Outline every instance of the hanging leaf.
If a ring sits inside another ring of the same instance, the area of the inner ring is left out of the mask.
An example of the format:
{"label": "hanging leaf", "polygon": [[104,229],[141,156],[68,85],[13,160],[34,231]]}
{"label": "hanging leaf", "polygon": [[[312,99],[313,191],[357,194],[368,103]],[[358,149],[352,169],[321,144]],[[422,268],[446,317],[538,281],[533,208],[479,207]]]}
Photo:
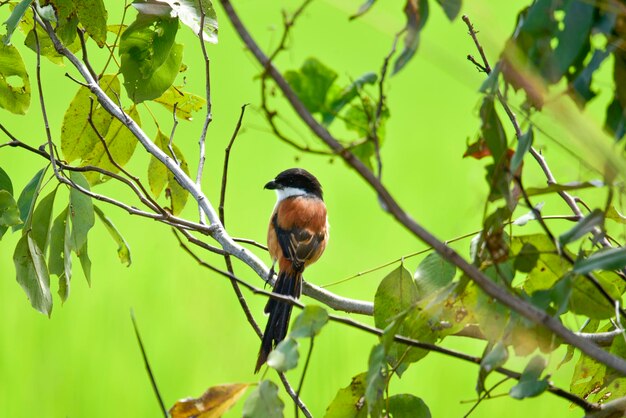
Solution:
{"label": "hanging leaf", "polygon": [[241,397],[250,384],[240,383],[235,384],[228,384],[210,387],[200,398],[190,398],[182,399],[176,402],[169,411],[170,418],[219,418],[233,406]]}
{"label": "hanging leaf", "polygon": [[545,359],[538,355],[531,359],[525,368],[518,383],[510,389],[509,394],[512,398],[521,399],[538,396],[550,387],[549,386],[548,378],[539,379],[547,364]]}
{"label": "hanging leaf", "polygon": [[249,396],[244,403],[242,415],[245,418],[261,418],[268,417],[282,418],[283,414],[284,404],[278,396],[278,387],[272,382],[268,380],[263,380]]}
{"label": "hanging leaf", "polygon": [[70,247],[71,237],[71,233],[69,215],[69,204],[55,219],[52,226],[50,234],[50,248],[48,261],[48,265],[50,274],[56,274],[59,280],[59,289],[58,293],[61,298],[62,302],[66,301],[69,295],[71,274],[71,251]]}
{"label": "hanging leaf", "polygon": [[112,221],[108,218],[100,208],[94,205],[94,210],[98,217],[103,223],[113,239],[118,245],[117,252],[121,262],[127,266],[131,266],[131,256],[130,249],[127,243],[119,231],[115,226]]}
{"label": "hanging leaf", "polygon": [[21,115],[25,114],[29,107],[30,103],[31,91],[29,77],[23,61],[19,52],[14,46],[2,44],[0,47],[0,106],[12,113]]}
{"label": "hanging leaf", "polygon": [[404,11],[407,22],[405,27],[406,33],[404,37],[404,48],[394,63],[392,75],[402,70],[414,55],[418,47],[420,39],[420,33],[424,26],[428,18],[429,12],[429,4],[427,0],[407,0],[405,4]]}
{"label": "hanging leaf", "polygon": [[[64,157],[68,162],[86,158],[100,141],[98,133],[105,138],[114,117],[99,104],[94,94],[87,88],[81,86],[65,112],[61,132],[61,149]],[[120,86],[119,81],[115,75],[103,75],[99,81],[99,85],[113,101],[117,103],[120,92]],[[97,133],[88,121],[91,112],[92,121]]]}
{"label": "hanging leaf", "polygon": [[382,408],[383,393],[386,385],[387,368],[386,364],[385,347],[381,344],[374,346],[370,354],[368,371],[366,377],[365,399],[367,404],[367,409],[370,416],[381,416]]}
{"label": "hanging leaf", "polygon": [[454,20],[458,15],[461,9],[462,4],[462,0],[436,0],[440,5],[444,11],[446,15],[450,21]]}
{"label": "hanging leaf", "polygon": [[305,60],[300,69],[296,71],[292,70],[285,72],[284,76],[286,80],[307,109],[312,113],[320,112],[324,110],[324,105],[329,91],[337,77],[337,73],[317,59],[312,57]]}
{"label": "hanging leaf", "polygon": [[21,0],[15,7],[11,13],[9,17],[4,23],[7,28],[7,32],[3,38],[3,42],[5,45],[9,45],[13,33],[19,24],[26,11],[28,10],[33,0]]}
{"label": "hanging leaf", "polygon": [[505,364],[509,356],[507,348],[502,341],[498,341],[495,345],[488,345],[485,350],[485,354],[481,359],[478,379],[477,381],[476,390],[479,395],[485,391],[484,383],[486,378],[491,372]]}
{"label": "hanging leaf", "polygon": [[[156,157],[152,156],[150,162],[148,169],[148,179],[151,190],[155,197],[158,197],[165,186],[167,185],[168,196],[172,203],[172,212],[175,216],[183,210],[188,198],[188,191],[179,184],[172,172],[169,171],[166,166],[159,161]],[[159,130],[154,143],[164,152],[171,157],[172,157],[168,147],[169,142],[169,138]],[[189,174],[187,162],[181,152],[176,145],[172,144],[172,148],[181,168],[185,173]]]}
{"label": "hanging leaf", "polygon": [[104,0],[83,0],[75,2],[77,15],[80,22],[92,39],[95,40],[99,47],[104,47],[106,41],[107,27],[107,17],[108,13],[103,1]]}
{"label": "hanging leaf", "polygon": [[573,270],[575,273],[582,274],[586,274],[596,270],[615,270],[620,269],[626,266],[626,248],[611,248],[609,249],[603,249],[596,252],[584,259],[580,259],[575,262]]}
{"label": "hanging leaf", "polygon": [[573,228],[559,236],[559,244],[562,248],[567,244],[575,241],[587,234],[592,232],[604,223],[604,212],[599,209],[595,209],[578,222]]}
{"label": "hanging leaf", "polygon": [[22,220],[20,218],[20,213],[17,204],[14,199],[12,195],[6,190],[0,190],[0,240],[9,227],[18,225],[22,223]]}
{"label": "hanging leaf", "polygon": [[362,90],[365,85],[377,83],[376,82],[378,78],[376,73],[368,72],[357,79],[349,85],[331,97],[326,99],[329,103],[322,112],[323,120],[323,124],[328,127],[334,120],[336,116],[340,113],[343,108],[359,95],[359,91]]}
{"label": "hanging leaf", "polygon": [[163,94],[163,95],[153,100],[168,109],[170,113],[173,113],[175,107],[177,117],[191,121],[193,118],[193,112],[200,111],[207,101],[201,97],[188,92],[183,91],[181,87],[170,86]]}
{"label": "hanging leaf", "polygon": [[293,324],[289,336],[294,339],[301,338],[312,338],[319,334],[322,328],[328,321],[328,314],[326,310],[320,306],[314,305],[307,305],[302,312],[298,315]]}
{"label": "hanging leaf", "polygon": [[362,373],[352,378],[351,384],[344,388],[340,389],[326,411],[324,418],[367,418],[367,409],[365,403],[365,395],[366,373]]}
{"label": "hanging leaf", "polygon": [[374,4],[376,0],[366,0],[359,8],[355,14],[350,16],[349,19],[351,20],[359,17],[366,13],[373,5]]}
{"label": "hanging leaf", "polygon": [[178,27],[178,19],[169,17],[155,16],[139,14],[136,20],[122,33],[119,49],[121,60],[120,70],[124,77],[124,86],[129,96],[135,103],[139,103],[160,97],[172,84],[181,67],[183,45],[174,43]]}
{"label": "hanging leaf", "polygon": [[33,212],[36,201],[38,197],[43,180],[44,175],[48,167],[39,170],[31,180],[26,185],[18,198],[17,203],[20,213],[20,219],[24,223],[13,227],[13,231],[21,229],[24,225],[28,228],[30,228],[32,212]]}
{"label": "hanging leaf", "polygon": [[34,211],[33,216],[31,235],[36,244],[40,248],[41,252],[45,254],[47,250],[50,227],[52,222],[52,211],[57,189],[56,187],[55,189],[44,198],[43,198]]}
{"label": "hanging leaf", "polygon": [[512,173],[516,173],[518,169],[522,166],[524,157],[528,152],[532,146],[534,139],[534,135],[533,130],[531,125],[526,133],[521,136],[518,141],[517,148],[511,159],[510,170]]}
{"label": "hanging leaf", "polygon": [[288,337],[281,341],[274,350],[271,351],[267,360],[267,364],[271,367],[281,372],[284,372],[292,369],[296,367],[299,361],[298,342],[294,339]]}
{"label": "hanging leaf", "polygon": [[388,411],[393,418],[431,418],[431,414],[429,408],[422,399],[410,394],[399,394],[389,397],[388,402]]}
{"label": "hanging leaf", "polygon": [[215,44],[218,42],[218,27],[217,16],[211,0],[156,0],[156,1],[168,4],[173,11],[172,16],[177,16],[183,24],[188,26],[197,36],[200,32],[202,20],[202,16],[204,13],[204,25],[202,29],[203,39],[208,42]]}
{"label": "hanging leaf", "polygon": [[420,298],[431,294],[448,285],[453,279],[456,273],[456,269],[454,265],[444,259],[437,253],[433,252],[426,257],[419,265],[414,275],[415,280]]}
{"label": "hanging leaf", "polygon": [[[71,221],[72,228],[71,232],[70,245],[71,249],[79,253],[80,249],[84,246],[87,241],[87,237],[89,230],[93,227],[95,220],[93,205],[91,197],[73,187],[70,189],[69,210],[69,217]],[[89,186],[84,176],[77,172],[70,172],[70,180],[77,185],[89,192]]]}
{"label": "hanging leaf", "polygon": [[33,308],[40,312],[50,316],[52,309],[52,300],[50,292],[50,279],[45,261],[40,249],[39,249],[29,233],[25,233],[19,240],[14,252],[13,259],[15,266],[17,276],[17,280],[26,294]]}

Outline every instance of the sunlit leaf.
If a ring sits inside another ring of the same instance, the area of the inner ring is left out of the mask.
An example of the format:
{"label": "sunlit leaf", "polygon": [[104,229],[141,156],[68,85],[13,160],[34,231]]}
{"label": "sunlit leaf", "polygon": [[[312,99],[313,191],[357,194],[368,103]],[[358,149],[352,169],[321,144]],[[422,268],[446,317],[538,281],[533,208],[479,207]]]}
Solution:
{"label": "sunlit leaf", "polygon": [[52,309],[52,298],[50,292],[50,280],[46,264],[40,249],[32,238],[29,233],[25,233],[18,242],[13,257],[17,276],[17,280],[26,294],[33,308],[40,312],[50,316]]}
{"label": "sunlit leaf", "polygon": [[[70,245],[72,250],[78,253],[87,241],[87,237],[89,230],[93,227],[95,220],[93,205],[91,197],[73,187],[70,190],[69,209],[70,207],[69,215],[72,227]],[[89,186],[84,176],[77,172],[70,172],[70,181],[88,191],[89,191]]]}
{"label": "sunlit leaf", "polygon": [[351,384],[344,388],[340,389],[326,411],[324,418],[367,418],[367,409],[365,405],[365,395],[366,373],[362,373],[352,378]]}
{"label": "sunlit leaf", "polygon": [[[86,166],[94,166],[99,167],[116,174],[119,170],[118,166],[122,167],[126,165],[132,156],[136,148],[138,141],[132,132],[119,119],[114,118],[110,124],[104,140],[106,144],[106,150],[100,140],[95,143],[91,151],[81,160],[81,165]],[[86,172],[85,176],[91,185],[103,182],[109,179],[109,177],[96,172]],[[140,124],[140,118],[135,105],[126,113],[138,124]]]}
{"label": "sunlit leaf", "polygon": [[[560,257],[554,244],[545,234],[531,234],[531,235],[515,236],[511,238],[510,251],[512,257],[514,257],[514,267],[520,271],[529,273],[523,284],[524,290],[530,294],[538,290],[550,289],[560,278],[564,276],[571,266],[564,259]],[[517,259],[518,255],[520,258],[519,262]]]}
{"label": "sunlit leaf", "polygon": [[525,368],[518,383],[510,389],[509,394],[512,398],[521,399],[537,396],[544,392],[549,386],[548,378],[539,379],[547,364],[545,359],[538,355],[531,359]]}
{"label": "sunlit leaf", "polygon": [[289,336],[292,338],[302,338],[313,337],[319,334],[322,328],[328,321],[328,314],[326,310],[320,306],[316,305],[307,305],[302,312],[298,315],[293,324]]}
{"label": "sunlit leaf", "polygon": [[386,328],[389,324],[397,315],[410,308],[418,299],[418,290],[410,272],[402,265],[388,274],[381,282],[378,287],[374,300],[374,317],[376,326],[380,328]]}
{"label": "sunlit leaf", "polygon": [[579,182],[575,182],[564,184],[552,184],[546,187],[536,188],[532,187],[526,188],[527,195],[529,196],[545,195],[543,194],[557,193],[563,191],[568,191],[579,190],[589,188],[597,188],[605,186],[601,181],[593,181]]}
{"label": "sunlit leaf", "polygon": [[[569,303],[570,310],[574,313],[582,315],[595,319],[608,319],[615,315],[615,308],[596,287],[589,278],[578,275],[572,281],[572,292]],[[597,272],[594,276],[606,293],[614,300],[619,300],[626,287],[626,283],[616,274],[612,272]]]}
{"label": "sunlit leaf", "polygon": [[[81,86],[71,102],[64,116],[61,132],[61,149],[66,160],[71,162],[88,156],[100,141],[98,135],[88,121],[91,111],[91,117],[94,127],[101,136],[105,137],[113,120],[113,116],[102,107],[88,88]],[[117,102],[116,94],[119,98],[120,88],[119,81],[115,75],[105,75],[100,78],[99,83],[103,90],[113,101]]]}
{"label": "sunlit leaf", "polygon": [[178,19],[167,17],[151,16],[139,14],[136,19],[123,33],[121,37],[119,51],[121,58],[121,65],[120,70],[124,77],[124,85],[129,97],[136,103],[160,97],[172,84],[179,71],[182,60],[182,54],[183,46],[174,42],[178,28]]}
{"label": "sunlit leaf", "polygon": [[197,36],[200,32],[202,20],[202,16],[204,13],[204,25],[202,29],[204,40],[215,44],[218,40],[218,25],[216,13],[211,0],[201,0],[201,2],[197,0],[156,0],[168,4],[173,10],[175,15],[179,18],[181,22],[192,30]]}
{"label": "sunlit leaf", "polygon": [[153,100],[160,104],[173,113],[175,106],[177,117],[187,120],[192,120],[193,112],[199,111],[207,102],[201,97],[188,92],[183,91],[181,87],[170,86],[163,94],[163,95]]}
{"label": "sunlit leaf", "polygon": [[245,418],[270,418],[268,417],[282,418],[283,414],[284,404],[278,396],[278,387],[272,382],[268,380],[263,380],[250,394],[246,400],[243,407],[242,416]]}
{"label": "sunlit leaf", "polygon": [[505,131],[498,115],[496,111],[493,97],[486,96],[483,100],[480,110],[481,128],[482,137],[485,139],[487,146],[490,151],[494,161],[496,164],[500,163],[507,150],[507,140]]}
{"label": "sunlit leaf", "polygon": [[[71,259],[65,260],[64,259],[66,255],[66,235],[70,229],[68,216],[69,208],[67,207],[55,218],[50,231],[50,248],[48,261],[49,273],[56,275],[61,279],[62,278],[69,283],[70,275],[65,273],[71,273]],[[67,251],[67,256],[69,256],[69,251]]]}
{"label": "sunlit leaf", "polygon": [[443,258],[437,253],[433,252],[421,261],[414,275],[414,277],[420,297],[424,297],[448,285],[454,278],[456,271],[455,266]]}
{"label": "sunlit leaf", "polygon": [[245,392],[249,385],[244,383],[238,383],[234,384],[228,384],[210,387],[200,398],[188,398],[182,399],[176,402],[169,411],[171,418],[219,418],[237,402]]}
{"label": "sunlit leaf", "polygon": [[431,414],[429,408],[422,399],[410,394],[400,394],[389,397],[388,402],[388,413],[390,413],[393,418],[431,418]]}
{"label": "sunlit leaf", "polygon": [[267,364],[271,367],[279,371],[284,372],[292,369],[296,367],[299,361],[298,342],[294,339],[288,337],[280,342],[270,353],[267,360]]}
{"label": "sunlit leaf", "polygon": [[98,206],[94,205],[94,210],[98,217],[103,223],[113,239],[118,245],[117,252],[121,262],[127,266],[130,266],[131,262],[131,256],[130,249],[127,243],[119,231],[113,223],[104,213]]}
{"label": "sunlit leaf", "polygon": [[10,44],[10,42],[12,35],[22,18],[25,13],[29,8],[33,0],[21,0],[13,10],[11,14],[7,20],[3,23],[7,28],[7,33],[3,37],[3,43],[6,45]]}
{"label": "sunlit leaf", "polygon": [[[165,186],[167,185],[168,195],[172,203],[172,213],[176,216],[184,207],[188,198],[188,191],[179,184],[172,172],[168,170],[166,166],[159,161],[156,157],[152,156],[150,162],[148,169],[148,178],[150,187],[155,197],[158,197]],[[161,150],[171,157],[171,153],[168,148],[169,138],[160,131],[158,131],[155,143]],[[185,173],[189,174],[187,162],[181,152],[176,145],[172,144],[172,148],[181,168]]]}
{"label": "sunlit leaf", "polygon": [[87,32],[96,42],[98,46],[103,47],[106,40],[107,28],[107,10],[102,0],[82,0],[75,3],[77,15],[80,22]]}
{"label": "sunlit leaf", "polygon": [[25,114],[29,107],[31,94],[29,77],[23,61],[19,52],[14,46],[10,45],[0,44],[0,106],[14,114]]}

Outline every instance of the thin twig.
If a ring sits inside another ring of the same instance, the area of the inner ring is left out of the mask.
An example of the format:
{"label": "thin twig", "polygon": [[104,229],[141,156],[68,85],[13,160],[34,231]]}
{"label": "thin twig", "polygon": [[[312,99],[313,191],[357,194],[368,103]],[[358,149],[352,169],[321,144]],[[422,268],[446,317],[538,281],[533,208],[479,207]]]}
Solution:
{"label": "thin twig", "polygon": [[141,353],[143,359],[144,365],[148,374],[153,391],[159,403],[160,408],[163,414],[164,418],[168,418],[168,413],[159,390],[145,350],[145,348],[141,338],[135,316],[133,311],[131,308],[130,315],[134,330]]}
{"label": "thin twig", "polygon": [[[181,167],[181,163],[178,159],[173,147],[173,141],[176,129],[178,124],[177,111],[178,101],[173,106],[172,117],[173,115],[173,123],[167,147],[172,157],[177,164]],[[201,222],[202,224],[205,222]]]}
{"label": "thin twig", "polygon": [[[210,75],[210,62],[204,41],[204,37],[203,33],[206,14],[203,8],[202,1],[198,0],[198,4],[200,9],[200,27],[197,35],[199,40],[205,67],[205,97],[207,105],[207,111],[200,137],[198,142],[199,146],[199,158],[196,179],[196,184],[200,189],[205,162],[206,137],[208,129],[213,117],[212,112],[211,86]],[[200,223],[205,224],[205,215],[202,209],[199,206],[199,211]]]}
{"label": "thin twig", "polygon": [[242,40],[258,61],[267,71],[291,106],[304,123],[332,150],[342,157],[344,161],[356,171],[376,192],[390,214],[414,235],[432,247],[444,258],[457,266],[490,297],[494,298],[529,320],[545,327],[565,342],[578,348],[588,356],[607,365],[626,376],[626,361],[601,349],[596,345],[577,336],[557,319],[526,301],[511,293],[494,282],[482,272],[438,239],[406,213],[385,187],[369,169],[354,155],[348,151],[313,117],[300,100],[282,75],[267,58],[242,22],[229,0],[220,0],[226,14]]}
{"label": "thin twig", "polygon": [[[310,338],[310,344],[309,348],[302,373],[296,394],[299,398],[301,394],[304,381],[310,362],[311,356],[313,351],[315,338],[314,336]],[[299,410],[296,405],[295,412],[296,418],[300,417],[299,416]]]}

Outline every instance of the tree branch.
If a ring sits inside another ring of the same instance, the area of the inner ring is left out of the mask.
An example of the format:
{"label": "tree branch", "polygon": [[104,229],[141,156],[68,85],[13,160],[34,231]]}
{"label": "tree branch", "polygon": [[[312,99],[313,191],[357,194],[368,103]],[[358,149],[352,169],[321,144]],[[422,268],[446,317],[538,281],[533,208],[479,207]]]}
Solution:
{"label": "tree branch", "polygon": [[626,375],[626,361],[603,350],[592,342],[582,339],[562,325],[560,321],[534,306],[510,293],[495,283],[474,266],[469,263],[452,249],[440,241],[409,216],[394,199],[385,187],[367,167],[351,153],[343,148],[339,142],[311,115],[293,91],[282,75],[271,63],[252,37],[238,16],[229,0],[220,0],[228,17],[242,40],[258,61],[267,71],[292,107],[305,124],[331,149],[339,155],[375,190],[389,212],[394,218],[414,235],[432,247],[443,257],[454,264],[482,289],[487,294],[533,322],[544,326],[567,343],[578,348],[587,355],[613,368],[623,375]]}

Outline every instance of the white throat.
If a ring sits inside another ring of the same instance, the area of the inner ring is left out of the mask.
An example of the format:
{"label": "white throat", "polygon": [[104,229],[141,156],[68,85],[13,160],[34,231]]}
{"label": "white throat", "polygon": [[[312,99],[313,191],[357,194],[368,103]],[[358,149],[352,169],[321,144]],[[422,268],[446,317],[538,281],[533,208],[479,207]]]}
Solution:
{"label": "white throat", "polygon": [[307,194],[305,190],[297,188],[289,187],[285,187],[287,188],[280,189],[276,189],[277,200],[277,204],[278,203],[287,198],[295,196],[303,196]]}

